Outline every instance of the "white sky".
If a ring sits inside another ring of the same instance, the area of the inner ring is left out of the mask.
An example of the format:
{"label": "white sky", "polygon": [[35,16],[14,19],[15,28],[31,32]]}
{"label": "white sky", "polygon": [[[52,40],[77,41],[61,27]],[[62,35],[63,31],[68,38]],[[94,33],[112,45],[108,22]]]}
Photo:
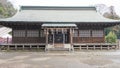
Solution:
{"label": "white sky", "polygon": [[11,1],[14,5],[14,6],[18,7],[20,5],[31,5],[44,6],[94,6],[96,4],[104,4],[108,6],[112,6],[111,5],[115,6],[115,11],[116,9],[117,15],[118,13],[120,17],[120,0],[8,0]]}

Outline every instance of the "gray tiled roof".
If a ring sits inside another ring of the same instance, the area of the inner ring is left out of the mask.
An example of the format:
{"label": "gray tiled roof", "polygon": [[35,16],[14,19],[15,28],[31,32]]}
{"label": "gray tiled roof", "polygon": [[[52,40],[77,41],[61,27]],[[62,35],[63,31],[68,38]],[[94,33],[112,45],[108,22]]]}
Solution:
{"label": "gray tiled roof", "polygon": [[105,18],[103,16],[96,12],[95,7],[43,7],[39,6],[35,7],[36,6],[26,7],[22,6],[22,8],[19,12],[18,11],[16,15],[10,18],[5,19],[1,19],[0,21],[19,21],[34,22],[119,22],[119,20],[113,20]]}

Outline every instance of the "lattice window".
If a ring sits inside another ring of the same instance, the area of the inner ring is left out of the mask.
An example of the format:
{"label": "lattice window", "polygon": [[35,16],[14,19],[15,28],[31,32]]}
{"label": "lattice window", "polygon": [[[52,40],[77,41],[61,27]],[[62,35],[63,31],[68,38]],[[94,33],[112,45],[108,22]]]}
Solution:
{"label": "lattice window", "polygon": [[14,30],[13,32],[13,36],[16,37],[25,37],[25,30]]}
{"label": "lattice window", "polygon": [[78,30],[74,30],[74,37],[78,37]]}
{"label": "lattice window", "polygon": [[39,37],[39,30],[28,30],[27,33],[27,37]]}
{"label": "lattice window", "polygon": [[40,30],[40,37],[45,37],[45,35],[44,32],[45,34],[44,30]]}
{"label": "lattice window", "polygon": [[90,30],[80,30],[79,33],[79,37],[91,37],[91,35]]}
{"label": "lattice window", "polygon": [[92,30],[92,37],[103,37],[104,35],[104,34],[103,30]]}

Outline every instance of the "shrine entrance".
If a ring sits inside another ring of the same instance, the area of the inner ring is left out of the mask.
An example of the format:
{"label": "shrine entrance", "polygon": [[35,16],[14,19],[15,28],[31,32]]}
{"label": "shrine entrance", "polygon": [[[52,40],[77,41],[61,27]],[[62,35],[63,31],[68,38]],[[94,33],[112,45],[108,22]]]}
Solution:
{"label": "shrine entrance", "polygon": [[63,40],[63,36],[62,32],[57,32],[59,33],[55,33],[55,36],[53,41],[56,43],[63,43],[64,41]]}
{"label": "shrine entrance", "polygon": [[50,44],[54,42],[54,43],[58,44],[57,43],[61,44],[64,43],[64,44],[66,43],[70,43],[70,30],[68,29],[66,29],[62,31],[62,29],[56,29],[52,32],[50,29],[48,32],[49,33],[48,36],[48,45],[50,42]]}
{"label": "shrine entrance", "polygon": [[76,25],[74,24],[43,24],[42,26],[44,30],[46,37],[46,44],[49,48],[49,46],[52,47],[53,45],[53,48],[58,47],[62,48],[61,47],[63,48],[67,46],[71,47],[70,46],[72,45],[73,39],[72,40],[73,36],[73,32],[76,27]]}

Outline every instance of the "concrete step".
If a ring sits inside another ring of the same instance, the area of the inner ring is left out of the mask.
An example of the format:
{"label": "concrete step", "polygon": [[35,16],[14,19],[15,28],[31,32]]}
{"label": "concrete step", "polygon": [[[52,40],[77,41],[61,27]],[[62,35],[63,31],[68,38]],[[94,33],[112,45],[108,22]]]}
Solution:
{"label": "concrete step", "polygon": [[56,47],[58,48],[49,48],[49,51],[69,51],[69,48],[62,48]]}
{"label": "concrete step", "polygon": [[62,44],[54,44],[54,47],[57,48],[63,48],[65,46]]}

